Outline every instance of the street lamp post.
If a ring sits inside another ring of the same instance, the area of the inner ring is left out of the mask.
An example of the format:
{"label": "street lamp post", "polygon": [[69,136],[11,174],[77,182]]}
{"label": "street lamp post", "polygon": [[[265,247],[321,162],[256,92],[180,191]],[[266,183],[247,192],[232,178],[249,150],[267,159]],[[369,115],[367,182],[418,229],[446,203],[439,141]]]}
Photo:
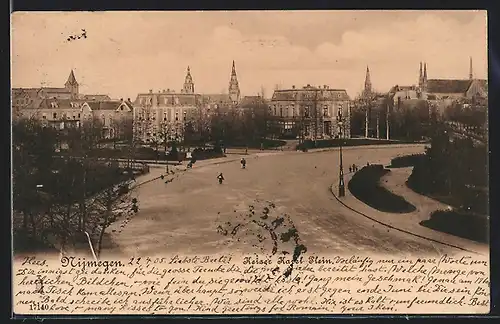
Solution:
{"label": "street lamp post", "polygon": [[343,166],[342,145],[343,138],[342,129],[343,124],[342,115],[342,106],[340,106],[339,109],[337,119],[339,127],[340,150],[339,153],[340,157],[339,174],[339,191],[338,196],[340,197],[344,197],[345,195],[344,175],[343,170]]}

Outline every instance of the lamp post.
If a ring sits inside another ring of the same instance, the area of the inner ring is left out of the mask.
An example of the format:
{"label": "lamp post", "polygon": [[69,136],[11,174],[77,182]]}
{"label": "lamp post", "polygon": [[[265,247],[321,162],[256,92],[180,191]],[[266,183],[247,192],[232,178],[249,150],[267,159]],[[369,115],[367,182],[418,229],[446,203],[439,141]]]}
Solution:
{"label": "lamp post", "polygon": [[339,128],[340,149],[339,153],[340,157],[339,174],[339,191],[338,196],[340,197],[344,197],[345,195],[344,175],[343,170],[343,166],[342,145],[343,138],[342,129],[343,125],[342,114],[342,105],[339,106],[339,107],[337,119]]}
{"label": "lamp post", "polygon": [[186,132],[187,126],[186,128],[187,118],[187,113],[186,109],[183,113],[183,151],[186,151],[186,143],[187,145],[186,136]]}

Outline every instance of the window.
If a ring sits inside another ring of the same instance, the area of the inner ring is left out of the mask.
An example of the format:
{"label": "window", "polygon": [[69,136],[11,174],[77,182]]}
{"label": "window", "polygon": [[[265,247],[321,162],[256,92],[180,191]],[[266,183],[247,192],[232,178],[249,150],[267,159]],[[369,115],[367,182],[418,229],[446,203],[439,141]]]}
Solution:
{"label": "window", "polygon": [[323,115],[324,117],[328,117],[329,113],[328,115],[328,107],[326,104],[323,109]]}
{"label": "window", "polygon": [[53,115],[53,119],[56,119],[57,117],[57,113],[54,112]]}
{"label": "window", "polygon": [[178,112],[176,112],[175,115],[175,120],[178,121],[179,120],[178,117]]}
{"label": "window", "polygon": [[81,114],[79,112],[78,114],[78,118],[81,118]]}
{"label": "window", "polygon": [[283,109],[284,108],[280,107],[280,117],[283,117]]}
{"label": "window", "polygon": [[274,106],[274,114],[276,117],[277,113],[277,109],[275,104]]}
{"label": "window", "polygon": [[46,117],[47,117],[45,113],[44,113],[42,117],[44,121],[45,119],[46,121]]}
{"label": "window", "polygon": [[309,106],[306,106],[304,112],[304,116],[305,118],[309,118]]}

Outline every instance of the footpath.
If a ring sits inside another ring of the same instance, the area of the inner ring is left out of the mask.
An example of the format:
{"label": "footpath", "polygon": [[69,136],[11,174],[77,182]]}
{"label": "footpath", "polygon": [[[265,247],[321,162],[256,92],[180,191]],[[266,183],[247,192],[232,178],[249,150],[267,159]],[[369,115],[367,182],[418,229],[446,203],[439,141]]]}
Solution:
{"label": "footpath", "polygon": [[403,170],[393,169],[388,174],[381,178],[381,185],[395,194],[404,198],[416,207],[415,211],[408,213],[392,213],[382,212],[369,206],[355,197],[348,189],[348,184],[354,173],[345,173],[344,180],[346,189],[344,197],[338,197],[338,181],[331,186],[331,191],[337,201],[345,208],[349,209],[352,213],[369,219],[392,230],[396,230],[402,233],[414,236],[432,243],[441,244],[451,247],[455,249],[472,253],[484,255],[488,255],[489,251],[489,247],[484,244],[428,228],[419,224],[421,221],[429,219],[432,212],[439,209],[445,209],[449,206],[414,192],[406,186],[406,180],[411,172],[411,168],[403,168]]}

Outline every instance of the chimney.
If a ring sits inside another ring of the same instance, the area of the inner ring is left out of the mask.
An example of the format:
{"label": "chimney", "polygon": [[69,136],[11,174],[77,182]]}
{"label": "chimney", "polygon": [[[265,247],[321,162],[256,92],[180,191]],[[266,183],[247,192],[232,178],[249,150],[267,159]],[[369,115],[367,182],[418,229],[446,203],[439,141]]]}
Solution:
{"label": "chimney", "polygon": [[292,89],[295,89],[295,85],[292,85]]}
{"label": "chimney", "polygon": [[126,101],[131,102],[131,99],[129,98],[126,99],[128,100]]}

